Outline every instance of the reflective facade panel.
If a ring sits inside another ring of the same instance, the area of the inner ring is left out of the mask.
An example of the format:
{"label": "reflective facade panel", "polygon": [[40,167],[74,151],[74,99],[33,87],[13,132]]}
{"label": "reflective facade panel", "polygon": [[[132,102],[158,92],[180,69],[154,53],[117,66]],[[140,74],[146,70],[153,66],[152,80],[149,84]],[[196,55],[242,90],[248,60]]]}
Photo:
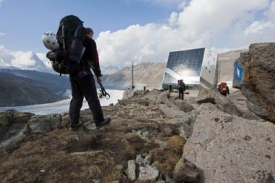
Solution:
{"label": "reflective facade panel", "polygon": [[211,50],[207,49],[205,49],[202,65],[201,69],[200,78],[200,86],[204,87],[202,88],[207,88],[212,89],[210,88],[215,88],[217,83],[217,58],[218,54],[215,52]]}
{"label": "reflective facade panel", "polygon": [[217,58],[217,54],[212,54],[212,51],[205,48],[198,48],[194,49],[179,51],[170,52],[169,55],[165,72],[162,85],[164,89],[167,89],[169,85],[176,86],[178,80],[183,79],[186,85],[193,86],[198,86],[202,84],[204,88],[210,88],[215,82],[215,78]]}

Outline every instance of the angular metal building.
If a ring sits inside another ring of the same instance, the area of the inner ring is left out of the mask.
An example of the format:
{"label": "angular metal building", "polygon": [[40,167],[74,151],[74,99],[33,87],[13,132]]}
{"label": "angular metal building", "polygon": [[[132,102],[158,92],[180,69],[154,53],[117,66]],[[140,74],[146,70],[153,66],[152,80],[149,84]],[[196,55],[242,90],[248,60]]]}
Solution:
{"label": "angular metal building", "polygon": [[197,48],[199,49],[194,49],[179,51],[170,52],[169,55],[163,79],[162,86],[163,89],[168,89],[170,84],[174,88],[176,88],[178,80],[183,79],[184,82],[189,89],[198,89],[201,87],[209,89],[215,88],[217,84],[217,58],[218,54],[215,52],[206,48]]}

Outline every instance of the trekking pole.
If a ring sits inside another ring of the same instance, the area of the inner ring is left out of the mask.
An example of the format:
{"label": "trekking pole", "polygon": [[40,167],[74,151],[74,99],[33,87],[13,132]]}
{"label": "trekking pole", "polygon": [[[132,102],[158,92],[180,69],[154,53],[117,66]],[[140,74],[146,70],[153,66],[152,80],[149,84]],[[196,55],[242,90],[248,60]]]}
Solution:
{"label": "trekking pole", "polygon": [[102,96],[106,97],[108,100],[110,97],[110,96],[106,91],[102,84],[101,83],[99,84],[101,89],[98,91],[100,91]]}
{"label": "trekking pole", "polygon": [[[101,89],[99,91],[101,92],[100,97],[101,99],[103,95],[105,97],[108,99],[110,98],[110,96],[106,91],[102,84],[103,83],[99,83]],[[90,69],[91,67],[93,71],[95,74],[95,69],[94,65],[91,60],[88,60],[88,65],[89,63]]]}

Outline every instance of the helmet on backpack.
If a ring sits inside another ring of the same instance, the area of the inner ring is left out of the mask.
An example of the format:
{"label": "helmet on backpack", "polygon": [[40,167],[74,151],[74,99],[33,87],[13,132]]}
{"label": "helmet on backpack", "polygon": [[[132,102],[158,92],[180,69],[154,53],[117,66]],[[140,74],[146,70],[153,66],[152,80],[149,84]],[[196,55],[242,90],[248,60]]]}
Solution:
{"label": "helmet on backpack", "polygon": [[57,38],[56,39],[56,34],[52,32],[48,31],[49,32],[45,32],[42,36],[42,41],[45,47],[48,49],[54,51],[52,50],[57,50],[59,48],[59,44]]}

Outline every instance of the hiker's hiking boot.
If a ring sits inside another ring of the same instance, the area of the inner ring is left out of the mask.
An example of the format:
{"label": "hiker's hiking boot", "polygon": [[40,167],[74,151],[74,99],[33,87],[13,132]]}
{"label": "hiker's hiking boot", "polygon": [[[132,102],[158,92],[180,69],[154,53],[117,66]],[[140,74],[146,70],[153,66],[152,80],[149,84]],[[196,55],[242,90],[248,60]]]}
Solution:
{"label": "hiker's hiking boot", "polygon": [[68,129],[71,131],[75,131],[84,123],[80,122],[77,124],[70,125],[72,126]]}
{"label": "hiker's hiking boot", "polygon": [[98,128],[109,124],[111,120],[108,116],[106,119],[105,117],[105,120],[100,123],[96,124],[97,129]]}

